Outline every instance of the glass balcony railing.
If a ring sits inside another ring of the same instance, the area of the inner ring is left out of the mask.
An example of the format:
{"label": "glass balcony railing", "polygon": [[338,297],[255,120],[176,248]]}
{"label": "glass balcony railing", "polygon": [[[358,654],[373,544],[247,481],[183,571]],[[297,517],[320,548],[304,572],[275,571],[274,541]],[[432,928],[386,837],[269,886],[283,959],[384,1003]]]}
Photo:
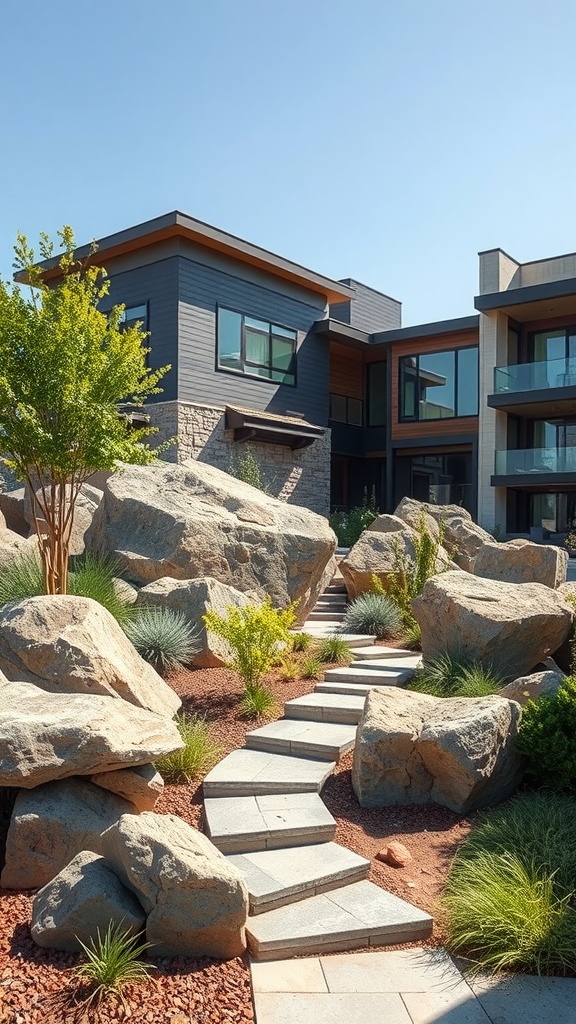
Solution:
{"label": "glass balcony railing", "polygon": [[523,474],[533,474],[576,473],[576,446],[556,448],[523,449],[499,451],[495,451],[495,476],[507,476]]}
{"label": "glass balcony railing", "polygon": [[563,358],[539,362],[527,363],[494,368],[494,391],[498,394],[509,392],[518,392],[572,386],[576,386],[576,358]]}

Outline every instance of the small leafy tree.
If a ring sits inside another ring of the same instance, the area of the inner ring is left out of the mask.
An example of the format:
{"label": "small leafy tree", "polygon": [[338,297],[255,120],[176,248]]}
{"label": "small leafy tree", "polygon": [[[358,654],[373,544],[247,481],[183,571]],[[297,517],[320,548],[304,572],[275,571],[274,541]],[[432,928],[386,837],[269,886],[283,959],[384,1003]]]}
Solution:
{"label": "small leafy tree", "polygon": [[[30,488],[34,521],[42,558],[45,590],[51,594],[67,592],[68,554],[76,501],[82,484],[97,470],[114,470],[118,461],[148,465],[157,455],[144,440],[155,429],[145,425],[135,429],[119,413],[120,402],[126,408],[141,406],[148,397],[161,391],[156,385],[169,367],[153,370],[146,366],[145,334],[140,323],[121,330],[123,306],[116,306],[106,315],[97,306],[110,290],[105,271],[90,264],[95,246],[83,265],[76,260],[73,230],[66,226],[58,233],[64,252],[59,261],[57,279],[50,285],[24,235],[18,234],[14,266],[20,280],[30,285],[30,293],[0,279],[0,448],[5,454],[5,462]],[[41,259],[51,259],[55,247],[46,235],[41,233],[39,249]]]}
{"label": "small leafy tree", "polygon": [[[422,513],[414,540],[415,557],[413,558],[403,551],[398,541],[392,538],[390,542],[394,553],[394,569],[387,581],[388,595],[396,605],[401,615],[405,628],[410,631],[419,630],[412,611],[412,602],[422,591],[428,579],[432,576],[449,569],[448,563],[443,569],[437,569],[437,560],[442,547],[445,533],[445,525],[440,521],[437,538],[432,535],[426,525],[425,514]],[[374,582],[378,585],[375,592],[379,592],[378,587],[383,590],[378,577],[372,576],[372,588],[374,592]]]}
{"label": "small leafy tree", "polygon": [[289,645],[290,638],[289,629],[295,618],[294,605],[282,611],[274,609],[269,598],[261,605],[252,605],[241,609],[229,606],[227,616],[222,616],[211,610],[203,616],[206,628],[224,639],[233,653],[231,665],[239,674],[247,691],[253,691],[259,688],[263,677],[271,668],[278,653],[283,647]]}

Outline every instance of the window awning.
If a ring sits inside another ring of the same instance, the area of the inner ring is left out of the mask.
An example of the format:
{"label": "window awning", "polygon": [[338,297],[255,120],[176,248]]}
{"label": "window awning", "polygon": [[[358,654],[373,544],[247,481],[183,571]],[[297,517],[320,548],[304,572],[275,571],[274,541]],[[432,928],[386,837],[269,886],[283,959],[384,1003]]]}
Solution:
{"label": "window awning", "polygon": [[325,428],[310,423],[303,419],[245,408],[225,406],[226,428],[233,431],[235,441],[253,440],[265,443],[283,445],[295,450],[307,447],[325,434]]}

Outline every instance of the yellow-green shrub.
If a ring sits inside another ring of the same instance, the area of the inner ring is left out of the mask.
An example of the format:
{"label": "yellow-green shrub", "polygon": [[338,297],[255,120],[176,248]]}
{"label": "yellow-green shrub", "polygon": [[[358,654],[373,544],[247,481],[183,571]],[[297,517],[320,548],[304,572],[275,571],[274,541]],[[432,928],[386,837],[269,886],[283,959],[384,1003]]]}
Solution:
{"label": "yellow-green shrub", "polygon": [[277,610],[273,608],[269,598],[261,605],[253,605],[240,609],[230,606],[226,618],[211,610],[203,616],[206,628],[224,639],[232,651],[231,665],[239,674],[247,690],[252,690],[258,687],[263,677],[270,669],[282,646],[289,643],[290,636],[289,630],[295,619],[295,608],[293,604],[286,610]]}

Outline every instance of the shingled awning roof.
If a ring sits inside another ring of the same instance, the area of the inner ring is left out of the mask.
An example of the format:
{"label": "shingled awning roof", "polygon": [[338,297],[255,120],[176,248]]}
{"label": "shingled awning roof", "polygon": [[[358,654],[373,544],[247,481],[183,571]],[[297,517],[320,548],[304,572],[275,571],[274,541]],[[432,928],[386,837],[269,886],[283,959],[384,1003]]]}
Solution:
{"label": "shingled awning roof", "polygon": [[294,450],[305,448],[325,434],[325,428],[312,424],[305,420],[294,416],[274,414],[264,411],[226,405],[226,428],[233,430],[235,441],[255,440],[260,442],[284,445]]}

